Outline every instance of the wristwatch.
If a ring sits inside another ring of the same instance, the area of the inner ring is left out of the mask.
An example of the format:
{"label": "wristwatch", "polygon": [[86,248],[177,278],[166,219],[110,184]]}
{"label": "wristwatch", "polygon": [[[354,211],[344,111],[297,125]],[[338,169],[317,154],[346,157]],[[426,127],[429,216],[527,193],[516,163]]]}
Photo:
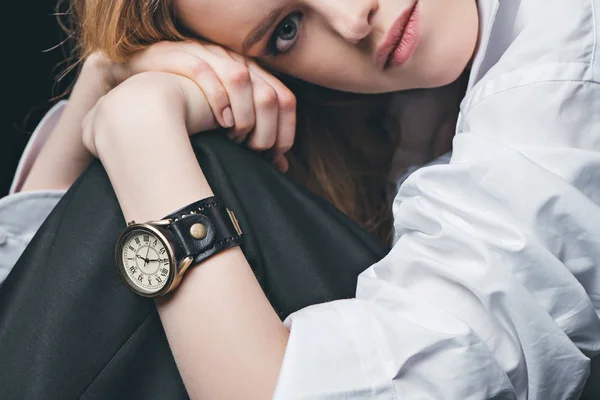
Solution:
{"label": "wristwatch", "polygon": [[226,207],[221,200],[214,196],[193,203],[159,220],[142,223],[130,222],[118,239],[115,253],[117,268],[122,279],[133,292],[143,297],[155,297],[164,295],[176,289],[190,266],[196,265],[221,251],[241,244],[242,231],[234,213]]}

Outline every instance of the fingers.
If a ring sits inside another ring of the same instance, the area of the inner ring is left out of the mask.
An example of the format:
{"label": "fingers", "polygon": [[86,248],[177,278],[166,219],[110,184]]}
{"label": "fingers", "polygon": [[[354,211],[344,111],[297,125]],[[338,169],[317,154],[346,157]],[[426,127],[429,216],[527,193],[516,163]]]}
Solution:
{"label": "fingers", "polygon": [[205,45],[200,46],[196,43],[182,43],[182,47],[187,52],[205,60],[212,68],[228,95],[229,100],[234,122],[234,126],[229,133],[229,137],[238,143],[243,142],[255,126],[256,120],[253,98],[253,93],[252,80],[247,66],[243,63],[238,62],[234,60],[219,46]]}
{"label": "fingers", "polygon": [[[253,108],[255,120],[243,119],[249,123],[254,123],[254,130],[247,139],[248,146],[254,150],[260,151],[272,148],[273,161],[277,160],[291,148],[294,142],[296,125],[296,100],[294,95],[284,84],[253,61],[249,60],[238,54],[216,45],[208,44],[202,46],[202,50],[198,49],[197,43],[185,43],[186,48],[199,54],[205,51],[216,57],[213,65],[219,77],[226,87],[231,77],[227,77],[227,69],[228,59],[247,68],[249,73],[254,103]],[[236,126],[232,134],[239,141],[251,132],[245,123],[241,125],[236,117]],[[277,109],[277,125],[274,131],[266,130],[272,128],[272,119]],[[248,117],[248,107],[242,110],[244,119]],[[237,117],[240,113],[236,110],[233,114]],[[222,63],[222,70],[215,64]],[[247,102],[245,106],[251,106],[251,102]],[[234,96],[230,94],[232,100]]]}
{"label": "fingers", "polygon": [[132,75],[143,72],[154,71],[172,73],[186,77],[194,81],[204,94],[219,125],[226,128],[232,127],[234,123],[230,107],[230,100],[227,92],[210,63],[204,59],[181,49],[181,47],[173,44],[169,46],[157,43],[135,57],[127,65],[128,73]]}
{"label": "fingers", "polygon": [[256,75],[269,85],[275,92],[277,97],[278,121],[276,139],[273,146],[273,161],[275,162],[290,150],[294,142],[296,129],[296,99],[292,92],[282,83],[272,75],[265,71],[254,62],[249,62],[249,68],[252,74]]}
{"label": "fingers", "polygon": [[284,173],[288,171],[289,167],[289,164],[285,156],[282,156],[277,160],[273,162],[274,166],[282,172]]}
{"label": "fingers", "polygon": [[215,66],[226,90],[229,95],[234,122],[234,126],[230,131],[229,137],[239,143],[243,142],[254,127],[256,122],[254,108],[252,83],[249,71],[245,66],[234,62],[227,63],[220,60],[215,60]]}
{"label": "fingers", "polygon": [[272,148],[275,144],[277,137],[279,121],[279,114],[277,93],[272,86],[256,74],[251,73],[251,78],[253,86],[254,108],[256,122],[253,130],[249,135],[247,141],[248,148],[258,151],[264,151]]}
{"label": "fingers", "polygon": [[276,78],[253,61],[220,46],[206,43],[187,41],[189,42],[163,42],[152,45],[146,50],[137,55],[121,70],[131,75],[147,71],[158,71],[172,73],[189,78],[202,90],[217,122],[224,128],[229,128],[229,137],[238,143],[246,142],[249,148],[259,151],[271,150],[272,161],[282,170],[287,169],[287,162],[283,156],[292,146],[295,138],[296,120],[296,100],[291,91]]}
{"label": "fingers", "polygon": [[189,64],[187,67],[190,75],[188,78],[192,79],[200,88],[203,91],[216,119],[223,128],[230,128],[234,126],[234,120],[230,104],[231,102],[228,93],[226,89],[213,68],[209,63],[202,59],[193,56],[188,53],[182,52],[182,57],[185,57]]}

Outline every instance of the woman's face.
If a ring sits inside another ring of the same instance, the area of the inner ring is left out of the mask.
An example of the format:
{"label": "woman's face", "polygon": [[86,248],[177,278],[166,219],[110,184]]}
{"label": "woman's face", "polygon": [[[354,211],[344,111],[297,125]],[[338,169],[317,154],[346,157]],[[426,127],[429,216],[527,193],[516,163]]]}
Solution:
{"label": "woman's face", "polygon": [[337,90],[365,93],[378,93],[441,86],[454,81],[462,72],[471,58],[475,48],[478,30],[478,16],[475,0],[175,0],[177,14],[186,27],[202,37],[250,57],[273,69],[306,81]]}

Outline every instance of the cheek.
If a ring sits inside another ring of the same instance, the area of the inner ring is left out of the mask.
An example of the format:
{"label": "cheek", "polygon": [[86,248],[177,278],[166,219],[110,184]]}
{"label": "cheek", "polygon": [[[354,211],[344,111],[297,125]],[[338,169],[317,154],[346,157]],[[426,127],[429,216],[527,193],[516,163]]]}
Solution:
{"label": "cheek", "polygon": [[366,56],[355,48],[333,41],[325,41],[318,45],[312,43],[306,46],[294,56],[276,63],[275,68],[279,71],[310,83],[336,90],[345,91],[356,91],[361,92],[369,89],[368,77],[372,77],[374,73],[366,59]]}
{"label": "cheek", "polygon": [[423,87],[433,87],[442,86],[452,82],[457,79],[468,65],[474,53],[477,41],[479,24],[477,8],[475,0],[421,0],[428,17],[424,22],[427,35],[423,47],[424,51],[419,56],[419,63],[422,67],[422,73]]}

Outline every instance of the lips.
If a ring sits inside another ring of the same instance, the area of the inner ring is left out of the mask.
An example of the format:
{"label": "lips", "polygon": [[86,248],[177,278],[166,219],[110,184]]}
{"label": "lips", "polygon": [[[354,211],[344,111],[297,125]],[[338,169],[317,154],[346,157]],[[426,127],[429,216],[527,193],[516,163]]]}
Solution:
{"label": "lips", "polygon": [[378,48],[376,54],[376,62],[378,67],[382,69],[401,65],[410,59],[415,49],[419,39],[418,20],[418,0],[413,5],[401,13],[401,14],[393,24],[388,32],[385,40]]}

